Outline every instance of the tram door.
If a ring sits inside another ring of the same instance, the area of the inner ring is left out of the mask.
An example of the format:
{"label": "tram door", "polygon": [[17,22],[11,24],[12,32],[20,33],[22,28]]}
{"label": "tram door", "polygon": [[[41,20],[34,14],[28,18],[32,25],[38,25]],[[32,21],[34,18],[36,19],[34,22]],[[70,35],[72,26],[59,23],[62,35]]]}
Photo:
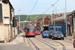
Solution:
{"label": "tram door", "polygon": [[75,18],[73,18],[73,23],[74,31],[73,38],[75,38]]}

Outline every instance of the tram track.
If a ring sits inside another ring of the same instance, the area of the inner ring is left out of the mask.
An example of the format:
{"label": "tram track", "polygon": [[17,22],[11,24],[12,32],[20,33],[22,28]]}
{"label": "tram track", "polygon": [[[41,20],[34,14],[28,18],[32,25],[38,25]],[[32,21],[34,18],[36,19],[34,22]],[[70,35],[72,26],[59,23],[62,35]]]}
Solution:
{"label": "tram track", "polygon": [[[64,39],[64,40],[61,41],[67,42],[73,44],[73,43]],[[39,35],[39,37],[40,37],[40,36]]]}
{"label": "tram track", "polygon": [[[43,38],[39,37],[38,36],[39,39],[46,42],[50,44],[51,43],[47,41],[49,40],[53,42],[58,43],[64,48],[61,49],[66,50],[66,47],[64,46],[65,45],[60,42],[51,40],[52,39],[48,39],[48,38],[43,40]],[[52,43],[51,45],[53,45]]]}
{"label": "tram track", "polygon": [[[64,39],[65,40],[61,40],[57,41],[59,40],[54,40],[46,38],[49,40],[55,41],[56,42],[62,45],[63,46],[63,50],[66,50],[67,49],[64,44],[63,45],[64,42],[69,44],[73,44],[73,43]],[[62,43],[62,42],[63,42],[63,43]]]}
{"label": "tram track", "polygon": [[34,38],[41,42],[50,47],[54,50],[58,50],[57,49],[51,46],[44,41],[43,43],[43,41],[36,38]]}
{"label": "tram track", "polygon": [[[56,47],[54,47],[56,46],[52,44],[49,42],[57,43],[61,45],[61,46],[56,45],[59,47],[63,47],[60,49],[65,50],[66,50],[66,48],[64,44],[63,45],[62,41],[64,42],[68,42],[69,43],[72,44],[72,42],[69,42],[65,40],[64,40],[59,41],[46,38],[41,38],[41,36],[36,36],[34,39],[39,41],[40,42],[53,49],[54,50],[58,50],[56,49],[60,50]],[[42,49],[35,45],[36,44],[32,41],[34,40],[32,40],[29,38],[28,37],[29,40],[33,45],[36,49],[36,50],[40,50]]]}
{"label": "tram track", "polygon": [[[57,49],[51,46],[45,42],[42,41],[38,39],[34,38],[35,39],[49,47],[53,50],[57,50]],[[29,38],[28,37],[29,40],[33,45],[36,49],[37,50],[42,50],[37,46],[36,46],[34,42]]]}
{"label": "tram track", "polygon": [[36,50],[40,50],[34,43],[30,38],[28,38],[33,45],[36,49]]}
{"label": "tram track", "polygon": [[65,45],[59,42],[55,41],[56,42],[62,45],[63,46],[63,50],[66,50],[66,47],[64,46]]}

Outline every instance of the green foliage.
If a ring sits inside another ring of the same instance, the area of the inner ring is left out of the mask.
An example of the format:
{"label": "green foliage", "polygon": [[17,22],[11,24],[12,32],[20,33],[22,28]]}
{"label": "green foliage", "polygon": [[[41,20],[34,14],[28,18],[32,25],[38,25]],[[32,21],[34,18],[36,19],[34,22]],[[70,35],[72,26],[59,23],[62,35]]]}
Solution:
{"label": "green foliage", "polygon": [[36,20],[40,18],[43,18],[48,16],[50,19],[51,15],[43,14],[39,14],[41,15],[30,15],[30,19],[31,21]]}
{"label": "green foliage", "polygon": [[[48,16],[50,19],[51,15],[45,14],[40,14],[38,15],[29,15],[31,16],[24,15],[20,15],[20,22],[21,21],[26,21],[24,20],[29,21],[29,20],[32,21],[34,20],[34,21],[40,18],[43,18]],[[19,15],[15,15],[16,19],[18,19],[19,21]],[[20,25],[22,25],[26,23],[27,22],[21,22]]]}
{"label": "green foliage", "polygon": [[[43,18],[48,16],[50,19],[51,15],[49,14],[38,14],[40,15],[37,14],[35,15],[30,15],[30,17],[28,16],[27,18],[27,15],[20,15],[20,21],[25,21],[25,20],[29,21],[30,20],[31,21],[36,20],[40,18]],[[19,19],[19,15],[15,15],[16,18]]]}
{"label": "green foliage", "polygon": [[[27,15],[20,15],[20,21],[23,21],[27,19]],[[16,18],[19,19],[19,15],[15,15]]]}

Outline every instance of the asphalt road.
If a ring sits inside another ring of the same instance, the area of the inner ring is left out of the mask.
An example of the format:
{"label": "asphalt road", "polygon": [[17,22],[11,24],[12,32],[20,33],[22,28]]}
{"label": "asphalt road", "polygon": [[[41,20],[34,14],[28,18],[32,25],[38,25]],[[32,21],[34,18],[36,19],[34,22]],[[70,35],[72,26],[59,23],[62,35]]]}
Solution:
{"label": "asphalt road", "polygon": [[[75,48],[73,48],[73,44],[72,44],[72,41],[70,41],[66,39],[65,40],[60,40],[60,39],[53,40],[48,38],[42,38],[41,35],[38,35],[34,38],[34,37],[29,37],[29,38],[26,38],[32,40],[30,41],[28,40],[31,43],[31,41],[35,44],[35,46],[34,45],[32,45],[34,47],[34,49],[36,49],[36,47],[39,48],[39,50],[75,50]],[[35,46],[36,46],[36,47]]]}
{"label": "asphalt road", "polygon": [[[1,43],[0,48],[0,50],[75,50],[75,48],[73,48],[73,46],[72,41],[69,41],[69,40],[65,38],[65,40],[59,40],[61,39],[54,40],[47,38],[42,38],[41,35],[37,35],[36,37],[27,37],[21,36],[24,34],[19,35],[13,42],[12,42],[8,45],[9,44],[3,45]],[[17,44],[12,44],[12,43],[16,43]]]}

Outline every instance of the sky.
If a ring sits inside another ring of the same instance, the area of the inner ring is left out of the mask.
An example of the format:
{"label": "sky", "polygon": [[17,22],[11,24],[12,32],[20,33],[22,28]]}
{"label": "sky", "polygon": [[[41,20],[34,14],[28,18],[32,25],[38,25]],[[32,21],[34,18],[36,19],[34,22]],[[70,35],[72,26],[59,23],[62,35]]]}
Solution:
{"label": "sky", "polygon": [[[36,1],[37,0],[10,0],[10,1],[13,6],[15,11],[15,15],[20,15],[18,14],[27,15],[40,14],[41,14],[46,11],[46,10],[52,6],[52,4],[53,4],[58,0],[38,0],[38,1],[34,9],[31,14],[29,14],[31,11]],[[65,0],[59,0],[55,6],[54,7],[54,13],[64,13],[65,11]],[[75,10],[75,0],[66,0],[66,10],[67,12],[71,12],[71,11]],[[52,14],[53,12],[53,6],[52,8],[48,10],[45,14]],[[19,11],[20,10],[22,11]]]}

